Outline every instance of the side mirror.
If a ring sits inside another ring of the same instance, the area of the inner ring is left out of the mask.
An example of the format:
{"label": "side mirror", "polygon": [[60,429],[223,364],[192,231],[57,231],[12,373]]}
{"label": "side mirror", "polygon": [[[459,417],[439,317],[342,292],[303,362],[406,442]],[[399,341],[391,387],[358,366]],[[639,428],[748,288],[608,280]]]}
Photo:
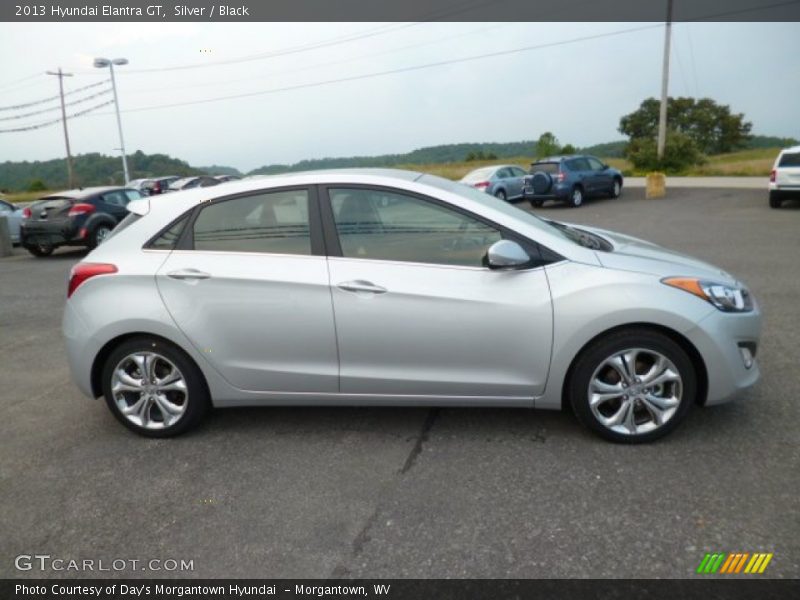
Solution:
{"label": "side mirror", "polygon": [[610,167],[609,165],[604,163],[602,166],[603,171],[604,170],[608,170]]}
{"label": "side mirror", "polygon": [[501,240],[496,242],[488,249],[485,261],[487,265],[490,269],[512,269],[521,267],[530,263],[531,258],[525,250],[516,242],[509,240]]}

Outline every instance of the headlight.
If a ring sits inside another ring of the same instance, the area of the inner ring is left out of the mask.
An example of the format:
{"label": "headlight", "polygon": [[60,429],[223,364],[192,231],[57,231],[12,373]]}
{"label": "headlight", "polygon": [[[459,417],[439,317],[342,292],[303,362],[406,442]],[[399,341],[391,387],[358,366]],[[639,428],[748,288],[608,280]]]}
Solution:
{"label": "headlight", "polygon": [[697,296],[709,302],[721,311],[730,312],[747,312],[753,310],[753,301],[749,292],[744,286],[738,285],[734,286],[727,284],[694,278],[678,277],[669,277],[661,280],[664,284],[684,290]]}

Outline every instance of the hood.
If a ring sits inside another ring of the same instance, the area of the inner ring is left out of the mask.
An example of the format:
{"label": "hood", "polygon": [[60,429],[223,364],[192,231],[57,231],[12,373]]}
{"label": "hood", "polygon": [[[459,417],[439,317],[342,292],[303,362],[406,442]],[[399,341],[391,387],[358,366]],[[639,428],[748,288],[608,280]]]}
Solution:
{"label": "hood", "polygon": [[576,228],[586,230],[605,238],[613,244],[614,249],[608,252],[596,251],[597,258],[604,267],[623,270],[647,273],[660,277],[677,276],[697,277],[722,283],[734,284],[737,280],[724,270],[706,262],[631,236],[611,231],[579,225],[569,225]]}

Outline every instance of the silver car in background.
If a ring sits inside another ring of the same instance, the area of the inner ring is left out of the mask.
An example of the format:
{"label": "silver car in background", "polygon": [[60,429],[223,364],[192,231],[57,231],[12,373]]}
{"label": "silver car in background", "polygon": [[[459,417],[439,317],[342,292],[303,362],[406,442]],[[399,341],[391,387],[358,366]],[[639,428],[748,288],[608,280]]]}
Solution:
{"label": "silver car in background", "polygon": [[570,406],[580,421],[608,440],[645,443],[675,428],[694,404],[712,405],[727,401],[755,383],[760,373],[755,359],[761,324],[759,308],[743,283],[716,267],[626,235],[545,220],[461,184],[417,172],[382,170],[343,170],[274,176],[130,202],[131,214],[106,241],[73,268],[69,281],[63,327],[72,374],[80,389],[91,398],[103,396],[115,416],[130,429],[147,436],[172,436],[195,426],[211,406],[296,405],[511,406],[552,409]]}
{"label": "silver car in background", "polygon": [[517,200],[523,197],[524,178],[528,173],[518,165],[494,165],[473,170],[462,178],[459,182],[494,196],[502,200]]}
{"label": "silver car in background", "polygon": [[0,199],[0,216],[4,216],[6,219],[7,227],[9,231],[10,239],[12,244],[20,244],[20,225],[24,217],[23,214],[23,208],[18,208],[13,204],[1,198]]}

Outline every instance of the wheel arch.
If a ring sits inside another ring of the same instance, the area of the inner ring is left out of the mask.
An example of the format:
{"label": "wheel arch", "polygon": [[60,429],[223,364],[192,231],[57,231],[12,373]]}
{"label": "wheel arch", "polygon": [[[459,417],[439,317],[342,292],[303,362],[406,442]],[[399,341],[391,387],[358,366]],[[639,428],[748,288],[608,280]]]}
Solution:
{"label": "wheel arch", "polygon": [[94,397],[99,399],[103,394],[102,387],[102,372],[106,361],[112,352],[121,344],[131,339],[139,337],[146,337],[155,338],[181,351],[185,356],[189,360],[194,364],[201,376],[206,389],[210,391],[209,383],[203,370],[190,353],[173,341],[163,336],[146,331],[138,331],[121,334],[115,337],[104,344],[94,357],[90,372],[90,378],[91,390]]}
{"label": "wheel arch", "polygon": [[627,330],[636,329],[649,329],[665,335],[677,344],[686,352],[695,368],[698,388],[695,401],[699,405],[705,404],[708,388],[708,376],[706,364],[700,353],[690,340],[674,329],[658,324],[650,322],[632,322],[610,328],[596,335],[586,342],[574,356],[561,383],[561,404],[562,410],[570,405],[567,397],[568,383],[578,360],[586,350],[600,338]]}

